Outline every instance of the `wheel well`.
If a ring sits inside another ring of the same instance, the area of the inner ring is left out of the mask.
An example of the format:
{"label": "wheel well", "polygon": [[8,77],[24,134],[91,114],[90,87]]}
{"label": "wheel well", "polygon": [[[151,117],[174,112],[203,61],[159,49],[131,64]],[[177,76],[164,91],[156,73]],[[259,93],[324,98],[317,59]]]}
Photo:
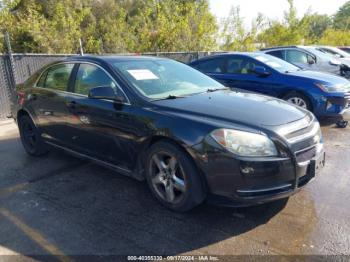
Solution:
{"label": "wheel well", "polygon": [[178,147],[182,150],[194,161],[194,155],[193,157],[187,149],[186,151],[186,149],[182,144],[175,140],[168,137],[162,136],[153,136],[148,142],[144,148],[143,152],[144,156],[145,154],[150,147],[156,143],[157,143],[161,141],[167,142],[172,144]]}
{"label": "wheel well", "polygon": [[166,141],[177,145],[178,146],[182,147],[179,143],[175,141],[175,140],[168,137],[162,136],[155,136],[151,138],[148,142],[146,146],[146,150],[152,146],[154,144],[162,140],[162,141]]}
{"label": "wheel well", "polygon": [[21,117],[27,115],[25,116],[29,116],[29,114],[24,110],[22,109],[18,111],[17,116],[17,122]]}
{"label": "wheel well", "polygon": [[163,141],[171,143],[179,147],[183,150],[192,158],[193,158],[183,146],[175,140],[165,136],[153,136],[145,143],[142,149],[140,156],[140,164],[144,165],[144,162],[146,155],[147,150],[153,145],[158,142]]}

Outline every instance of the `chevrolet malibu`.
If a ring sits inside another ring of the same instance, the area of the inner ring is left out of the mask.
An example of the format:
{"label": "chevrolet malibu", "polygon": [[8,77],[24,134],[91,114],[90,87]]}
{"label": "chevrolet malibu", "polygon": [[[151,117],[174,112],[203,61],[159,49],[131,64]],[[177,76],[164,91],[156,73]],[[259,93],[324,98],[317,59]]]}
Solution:
{"label": "chevrolet malibu", "polygon": [[242,93],[228,90],[219,83],[189,66],[168,59],[147,57],[101,57],[85,56],[72,58],[45,66],[17,88],[17,102],[12,112],[18,124],[24,148],[30,156],[42,156],[51,148],[57,148],[115,170],[119,173],[141,180],[146,180],[154,197],[170,209],[181,212],[189,210],[208,199],[217,204],[235,206],[248,206],[288,197],[312,180],[324,165],[325,156],[319,123],[309,111],[274,98],[255,94]]}

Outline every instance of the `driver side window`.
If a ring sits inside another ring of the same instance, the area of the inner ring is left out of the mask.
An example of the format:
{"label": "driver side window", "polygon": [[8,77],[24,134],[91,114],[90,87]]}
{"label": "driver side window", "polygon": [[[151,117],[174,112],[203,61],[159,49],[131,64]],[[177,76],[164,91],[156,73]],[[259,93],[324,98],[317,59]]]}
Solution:
{"label": "driver side window", "polygon": [[306,53],[300,51],[294,50],[287,50],[286,53],[286,60],[291,63],[294,64],[308,64],[315,63],[314,58]]}
{"label": "driver side window", "polygon": [[106,86],[113,88],[116,94],[117,94],[118,89],[115,83],[112,78],[108,75],[100,68],[94,65],[88,64],[80,64],[79,69],[77,73],[75,84],[75,93],[84,95],[88,95],[91,88]]}

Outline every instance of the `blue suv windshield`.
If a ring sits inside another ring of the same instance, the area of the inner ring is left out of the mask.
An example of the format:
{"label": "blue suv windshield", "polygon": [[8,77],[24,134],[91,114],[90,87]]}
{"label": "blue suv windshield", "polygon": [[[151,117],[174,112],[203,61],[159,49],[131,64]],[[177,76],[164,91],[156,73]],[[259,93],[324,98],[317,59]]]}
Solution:
{"label": "blue suv windshield", "polygon": [[273,56],[261,53],[255,53],[257,54],[252,54],[251,57],[257,60],[275,70],[282,73],[288,72],[299,71],[302,69],[298,67],[281,59],[277,58]]}

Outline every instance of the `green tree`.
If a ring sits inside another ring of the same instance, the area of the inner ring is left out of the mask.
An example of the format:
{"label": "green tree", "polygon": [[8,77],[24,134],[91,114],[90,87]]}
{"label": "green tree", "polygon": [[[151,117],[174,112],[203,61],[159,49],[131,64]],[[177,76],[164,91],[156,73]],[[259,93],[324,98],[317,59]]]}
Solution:
{"label": "green tree", "polygon": [[313,14],[307,14],[302,18],[302,22],[306,25],[307,30],[306,33],[306,42],[312,44],[318,42],[319,40],[323,35],[326,30],[332,27],[332,19],[327,15],[322,15],[315,13],[311,13]]}
{"label": "green tree", "polygon": [[247,33],[244,26],[244,21],[240,14],[240,7],[238,6],[233,6],[230,10],[228,17],[224,19],[222,23],[222,27],[221,38],[223,43],[221,47],[224,50],[240,50],[243,48],[243,44],[244,40],[247,36]]}
{"label": "green tree", "polygon": [[318,42],[318,44],[326,45],[339,46],[350,46],[350,30],[344,31],[346,30],[327,29],[324,33],[322,37]]}
{"label": "green tree", "polygon": [[208,1],[204,0],[180,1],[167,0],[157,1],[139,1],[137,10],[135,7],[129,11],[128,18],[131,27],[134,31],[134,36],[138,45],[136,51],[144,52],[165,51],[193,50],[209,50],[215,47],[215,40],[214,35],[217,31],[215,18],[209,11]]}
{"label": "green tree", "polygon": [[11,42],[14,51],[21,52],[28,52],[37,50],[38,45],[31,33],[34,30],[38,29],[44,21],[43,17],[40,13],[40,6],[32,1],[14,1],[4,1],[4,6],[0,13],[0,23],[1,31],[3,32],[8,31],[11,37]]}
{"label": "green tree", "polygon": [[289,9],[284,12],[284,19],[281,21],[275,20],[269,21],[269,24],[266,29],[259,34],[258,40],[266,46],[287,45],[293,45],[305,43],[305,39],[308,25],[306,20],[299,20],[297,17],[297,12],[293,0],[288,0],[289,5]]}
{"label": "green tree", "polygon": [[266,18],[262,14],[258,14],[257,18],[252,21],[251,29],[247,30],[244,24],[244,19],[240,16],[240,7],[232,7],[230,11],[229,16],[222,21],[222,28],[220,33],[221,45],[221,49],[227,51],[253,51],[258,47],[256,43],[258,32],[264,27]]}
{"label": "green tree", "polygon": [[187,50],[210,50],[216,47],[216,41],[214,36],[217,30],[215,17],[209,11],[208,0],[182,0],[176,1],[168,0],[47,0],[6,0],[5,7],[0,10],[1,31],[7,30],[11,35],[13,50],[19,52],[77,53],[79,41],[81,37],[86,52],[93,53],[106,53],[170,51]]}
{"label": "green tree", "polygon": [[345,30],[350,30],[350,1],[348,1],[341,7],[335,15],[334,18],[334,26],[336,29]]}

